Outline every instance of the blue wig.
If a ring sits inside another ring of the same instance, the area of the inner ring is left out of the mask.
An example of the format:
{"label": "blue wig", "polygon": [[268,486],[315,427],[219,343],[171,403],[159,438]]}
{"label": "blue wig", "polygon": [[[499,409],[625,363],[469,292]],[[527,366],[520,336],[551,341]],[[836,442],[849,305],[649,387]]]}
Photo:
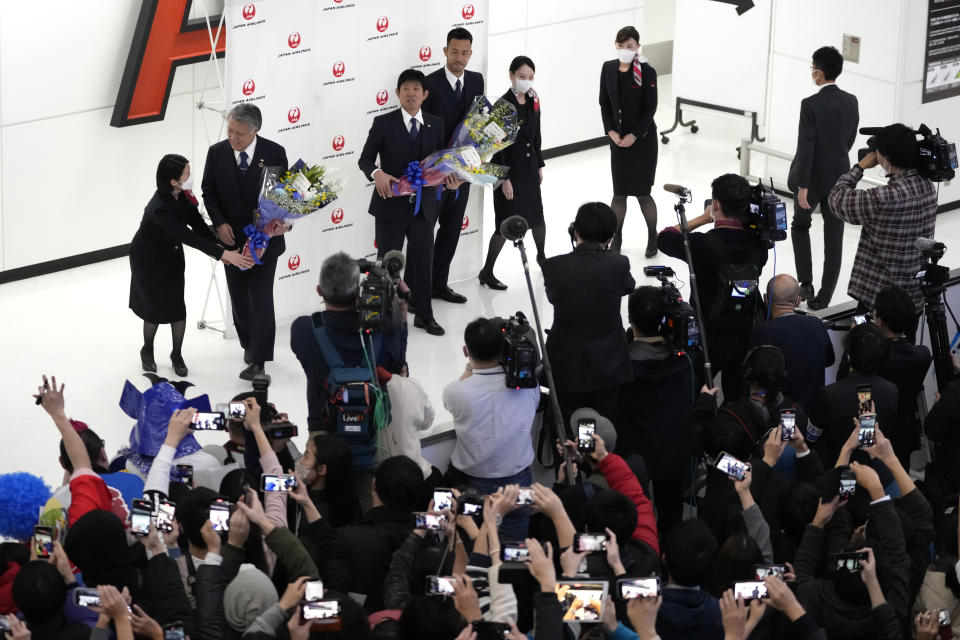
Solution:
{"label": "blue wig", "polygon": [[33,534],[33,526],[38,523],[39,510],[51,497],[51,489],[37,476],[24,472],[0,474],[0,536],[9,537],[19,541],[27,541]]}

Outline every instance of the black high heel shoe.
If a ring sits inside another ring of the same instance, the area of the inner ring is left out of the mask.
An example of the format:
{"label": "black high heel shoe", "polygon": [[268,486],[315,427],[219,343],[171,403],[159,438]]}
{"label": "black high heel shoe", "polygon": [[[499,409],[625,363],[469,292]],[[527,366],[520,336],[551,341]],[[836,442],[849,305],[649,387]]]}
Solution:
{"label": "black high heel shoe", "polygon": [[181,354],[173,352],[170,355],[171,361],[176,375],[182,378],[186,377],[188,374],[188,369],[183,359]]}
{"label": "black high heel shoe", "polygon": [[481,285],[486,286],[493,290],[507,290],[507,285],[500,281],[490,273],[482,271],[478,274],[478,278]]}
{"label": "black high heel shoe", "polygon": [[142,347],[140,351],[141,364],[143,371],[155,373],[157,372],[157,366],[154,358],[153,349],[146,347]]}

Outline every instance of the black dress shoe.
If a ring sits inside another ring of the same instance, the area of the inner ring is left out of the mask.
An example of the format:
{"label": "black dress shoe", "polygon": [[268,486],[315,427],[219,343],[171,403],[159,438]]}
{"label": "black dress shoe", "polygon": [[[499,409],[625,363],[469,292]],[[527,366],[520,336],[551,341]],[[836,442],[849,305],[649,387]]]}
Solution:
{"label": "black dress shoe", "polygon": [[645,258],[651,258],[657,255],[659,251],[656,244],[648,245],[648,246],[645,252]]}
{"label": "black dress shoe", "polygon": [[818,311],[824,309],[828,307],[829,303],[823,301],[818,298],[812,298],[807,300],[807,305],[808,309],[814,311]]}
{"label": "black dress shoe", "polygon": [[431,335],[440,336],[445,334],[445,330],[432,318],[424,320],[420,316],[416,316],[414,320],[414,327],[423,329]]}
{"label": "black dress shoe", "polygon": [[154,357],[153,348],[143,347],[140,351],[141,364],[143,371],[155,373],[157,372],[157,366]]}
{"label": "black dress shoe", "polygon": [[448,302],[461,304],[467,302],[467,297],[454,291],[449,286],[444,289],[442,290],[436,290],[432,293],[432,297],[444,300]]}
{"label": "black dress shoe", "polygon": [[253,362],[239,374],[240,378],[247,381],[251,381],[258,375],[264,374],[264,368],[262,364]]}
{"label": "black dress shoe", "polygon": [[815,299],[815,293],[813,285],[809,283],[804,284],[800,284],[800,297],[802,301],[809,301]]}
{"label": "black dress shoe", "polygon": [[183,359],[181,354],[172,352],[170,355],[172,364],[176,375],[182,378],[188,376],[188,369]]}
{"label": "black dress shoe", "polygon": [[478,275],[479,282],[482,286],[486,286],[493,290],[507,290],[507,285],[500,281],[491,273],[481,271]]}

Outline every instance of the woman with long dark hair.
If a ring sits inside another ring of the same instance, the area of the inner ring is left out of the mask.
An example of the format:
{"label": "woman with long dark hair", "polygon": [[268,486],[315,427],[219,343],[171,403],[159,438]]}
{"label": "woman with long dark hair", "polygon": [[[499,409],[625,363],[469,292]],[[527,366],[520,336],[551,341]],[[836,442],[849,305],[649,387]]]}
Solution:
{"label": "woman with long dark hair", "polygon": [[639,41],[639,33],[635,27],[628,26],[618,30],[615,40],[617,59],[605,61],[602,68],[599,99],[604,130],[610,140],[613,197],[611,207],[617,216],[618,226],[610,249],[620,252],[628,196],[636,196],[648,229],[645,257],[651,257],[657,254],[657,208],[650,192],[655,179],[658,150],[657,130],[654,120],[658,102],[656,72],[643,55]]}
{"label": "woman with long dark hair", "polygon": [[337,528],[351,524],[361,517],[360,505],[355,495],[352,468],[352,455],[348,444],[336,436],[325,434],[318,434],[309,439],[305,455],[296,462],[296,469],[300,480],[306,484],[310,498],[316,506],[321,515]]}
{"label": "woman with long dark hair", "polygon": [[508,287],[494,276],[493,267],[505,241],[499,229],[503,221],[515,214],[523,217],[531,230],[537,250],[537,260],[541,265],[545,259],[545,224],[540,185],[542,181],[542,168],[545,164],[541,152],[540,103],[539,98],[533,87],[535,68],[533,61],[525,56],[516,56],[509,66],[511,86],[502,98],[516,107],[520,123],[520,130],[515,143],[494,156],[492,162],[510,167],[508,176],[494,192],[495,226],[490,240],[485,264],[479,275],[480,284],[502,291]]}
{"label": "woman with long dark hair", "polygon": [[156,191],[146,206],[140,226],[131,243],[129,257],[131,272],[129,307],[143,322],[144,344],[140,351],[143,371],[158,372],[154,356],[154,339],[160,324],[170,324],[172,333],[171,361],[177,375],[183,377],[189,373],[181,352],[186,326],[186,311],[184,301],[184,276],[185,264],[182,245],[191,246],[222,262],[242,268],[253,267],[253,259],[223,248],[199,212],[196,199],[193,195],[190,165],[185,157],[175,154],[167,154],[159,161],[156,176]]}

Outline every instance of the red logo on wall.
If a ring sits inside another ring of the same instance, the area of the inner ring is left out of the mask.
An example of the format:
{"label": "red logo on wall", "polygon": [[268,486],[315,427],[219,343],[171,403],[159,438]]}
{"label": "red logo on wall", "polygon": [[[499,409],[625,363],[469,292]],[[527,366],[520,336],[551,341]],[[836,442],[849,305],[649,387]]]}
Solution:
{"label": "red logo on wall", "polygon": [[376,100],[377,104],[381,106],[387,103],[389,96],[387,89],[382,89],[377,93]]}
{"label": "red logo on wall", "polygon": [[333,138],[332,142],[332,146],[333,150],[338,151],[342,150],[345,145],[345,140],[342,135],[338,135]]}
{"label": "red logo on wall", "polygon": [[421,60],[425,62],[430,60],[432,53],[431,46],[422,46],[419,52],[419,56]]}
{"label": "red logo on wall", "polygon": [[470,4],[465,4],[462,9],[462,16],[464,20],[471,20],[475,14],[475,10],[474,5]]}
{"label": "red logo on wall", "polygon": [[289,110],[288,115],[288,121],[292,124],[298,122],[301,116],[301,112],[298,107],[294,107]]}
{"label": "red logo on wall", "polygon": [[291,271],[295,271],[299,268],[301,261],[299,255],[294,254],[288,260],[288,267]]}
{"label": "red logo on wall", "polygon": [[242,87],[242,91],[244,95],[248,96],[254,93],[256,88],[255,83],[253,79],[249,79],[245,81]]}
{"label": "red logo on wall", "polygon": [[387,16],[382,16],[378,18],[376,25],[378,32],[382,32],[386,31],[389,26],[389,20]]}
{"label": "red logo on wall", "polygon": [[251,20],[256,15],[256,11],[254,3],[247,3],[242,10],[242,14],[245,20]]}
{"label": "red logo on wall", "polygon": [[468,216],[464,215],[461,225],[461,231],[466,230],[469,226],[470,221]]}
{"label": "red logo on wall", "polygon": [[294,32],[289,35],[288,40],[288,44],[290,48],[296,48],[300,45],[301,41],[301,36],[298,32]]}
{"label": "red logo on wall", "polygon": [[333,0],[334,2],[334,3],[338,4],[343,2],[343,0]]}
{"label": "red logo on wall", "polygon": [[344,211],[340,208],[336,208],[331,213],[331,221],[335,224],[339,224],[343,221],[344,215]]}
{"label": "red logo on wall", "polygon": [[345,66],[342,61],[338,61],[334,63],[332,71],[334,76],[338,78],[344,74],[345,70]]}

